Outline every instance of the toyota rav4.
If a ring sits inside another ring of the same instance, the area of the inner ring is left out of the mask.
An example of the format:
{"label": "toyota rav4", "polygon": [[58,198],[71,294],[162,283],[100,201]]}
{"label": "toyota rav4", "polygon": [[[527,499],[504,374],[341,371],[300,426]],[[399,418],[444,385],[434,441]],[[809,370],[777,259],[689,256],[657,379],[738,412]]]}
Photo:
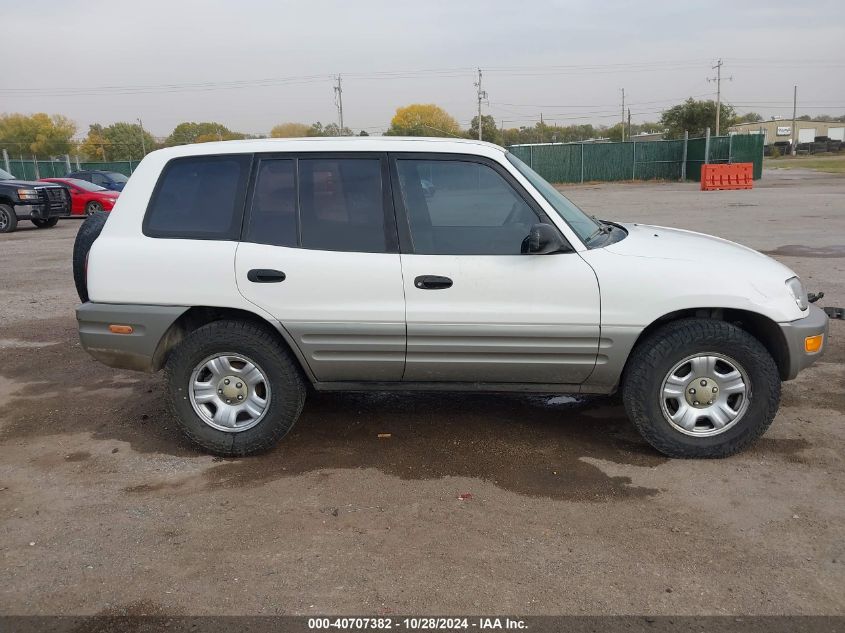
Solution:
{"label": "toyota rav4", "polygon": [[271,447],[291,429],[302,409],[309,383],[316,390],[449,390],[620,395],[631,421],[650,444],[671,457],[721,457],[740,451],[765,432],[777,412],[782,384],[821,356],[827,330],[827,315],[808,301],[806,289],[792,270],[762,254],[723,239],[677,229],[598,220],[588,216],[519,159],[496,145],[472,141],[400,138],[235,141],[167,148],[145,156],[106,222],[104,213],[87,220],[76,241],[75,272],[82,303],[77,310],[81,343],[91,355],[110,366],[152,372],[164,369],[172,412],[188,437],[211,453],[241,456]]}

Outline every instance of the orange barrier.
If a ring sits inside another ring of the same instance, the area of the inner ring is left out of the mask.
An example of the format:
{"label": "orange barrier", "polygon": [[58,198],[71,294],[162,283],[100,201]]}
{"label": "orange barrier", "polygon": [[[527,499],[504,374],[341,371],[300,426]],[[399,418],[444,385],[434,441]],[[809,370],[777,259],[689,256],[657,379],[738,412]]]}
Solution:
{"label": "orange barrier", "polygon": [[703,164],[701,171],[701,190],[729,190],[752,189],[753,185],[753,163],[735,163],[731,164]]}

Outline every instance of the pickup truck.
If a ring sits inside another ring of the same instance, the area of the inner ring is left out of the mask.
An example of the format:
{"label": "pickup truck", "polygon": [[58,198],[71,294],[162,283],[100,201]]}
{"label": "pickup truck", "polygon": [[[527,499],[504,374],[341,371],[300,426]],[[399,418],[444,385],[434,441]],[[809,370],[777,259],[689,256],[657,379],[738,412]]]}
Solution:
{"label": "pickup truck", "polygon": [[19,180],[4,170],[0,169],[0,233],[10,233],[15,231],[20,220],[30,220],[37,228],[50,228],[56,225],[60,217],[71,214],[71,197],[66,187],[53,183]]}

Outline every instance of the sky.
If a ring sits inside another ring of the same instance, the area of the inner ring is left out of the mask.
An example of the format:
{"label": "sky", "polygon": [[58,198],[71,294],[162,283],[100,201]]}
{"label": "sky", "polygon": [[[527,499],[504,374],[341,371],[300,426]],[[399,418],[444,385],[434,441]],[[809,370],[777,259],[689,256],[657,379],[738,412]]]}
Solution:
{"label": "sky", "polygon": [[164,137],[181,121],[218,121],[234,131],[265,134],[281,121],[337,123],[334,85],[340,73],[345,126],[378,134],[386,129],[397,107],[411,103],[437,103],[467,128],[477,109],[477,68],[482,69],[482,86],[488,95],[481,108],[507,127],[530,126],[540,118],[556,124],[586,123],[611,125],[621,120],[623,87],[633,122],[657,121],[661,110],[690,97],[715,98],[714,63],[722,58],[722,98],[742,112],[755,111],[766,117],[792,115],[793,85],[798,85],[799,114],[845,115],[845,12],[840,2],[822,0],[746,2],[587,1],[417,0],[296,1],[242,0],[134,0],[0,0],[4,39],[0,92],[0,112],[65,114],[78,124],[78,138],[86,135],[89,124],[141,120],[154,136]]}

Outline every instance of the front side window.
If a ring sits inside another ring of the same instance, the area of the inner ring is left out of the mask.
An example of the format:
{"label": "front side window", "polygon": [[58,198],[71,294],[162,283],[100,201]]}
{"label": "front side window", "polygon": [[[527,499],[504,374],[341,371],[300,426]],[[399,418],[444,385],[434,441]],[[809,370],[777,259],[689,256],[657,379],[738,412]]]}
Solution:
{"label": "front side window", "polygon": [[414,252],[418,254],[445,255],[518,255],[532,225],[539,222],[538,216],[526,202],[496,170],[486,164],[460,160],[433,160],[397,159],[397,168],[402,197],[409,221]]}
{"label": "front side window", "polygon": [[162,237],[208,239],[237,239],[240,228],[241,213],[251,159],[246,155],[206,156],[174,159],[165,167],[148,208],[144,223],[144,233],[149,236]]}
{"label": "front side window", "polygon": [[600,226],[597,222],[587,215],[543,178],[521,160],[511,153],[507,153],[506,157],[539,192],[554,209],[563,220],[567,223],[583,242],[589,241],[590,237],[595,235]]}
{"label": "front side window", "polygon": [[95,172],[90,175],[92,183],[102,186],[108,184],[108,179],[104,175],[100,173]]}
{"label": "front side window", "polygon": [[120,172],[107,172],[106,175],[112,182],[119,183],[124,183],[124,184],[128,182],[128,177]]}

